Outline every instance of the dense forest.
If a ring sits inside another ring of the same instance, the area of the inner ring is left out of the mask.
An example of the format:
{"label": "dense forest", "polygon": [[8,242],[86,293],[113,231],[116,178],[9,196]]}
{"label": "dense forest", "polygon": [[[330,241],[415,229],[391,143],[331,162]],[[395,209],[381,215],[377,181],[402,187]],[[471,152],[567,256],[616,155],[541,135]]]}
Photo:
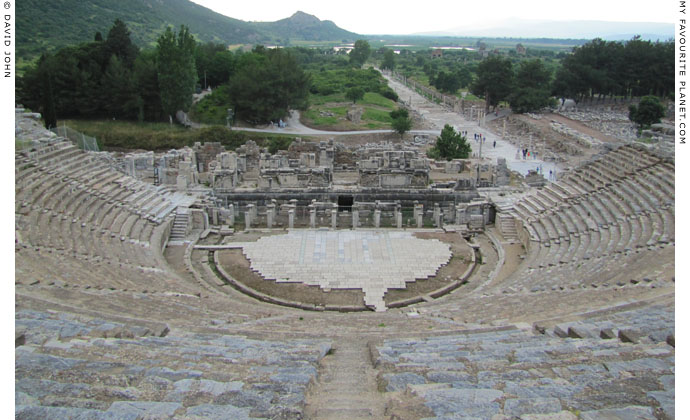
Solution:
{"label": "dense forest", "polygon": [[163,121],[175,115],[178,110],[189,111],[192,104],[192,94],[203,85],[222,86],[221,92],[229,88],[233,101],[223,104],[224,109],[233,106],[238,117],[254,123],[266,122],[284,116],[290,108],[304,108],[307,104],[310,76],[302,70],[294,54],[290,50],[257,48],[248,53],[232,53],[221,44],[198,44],[184,25],[177,33],[168,27],[158,39],[156,49],[140,50],[132,42],[129,31],[123,21],[117,20],[104,39],[98,32],[93,42],[62,48],[54,54],[43,54],[37,64],[27,70],[17,83],[17,100],[26,106],[42,113],[47,126],[54,126],[58,117],[63,118],[105,118],[147,121]]}

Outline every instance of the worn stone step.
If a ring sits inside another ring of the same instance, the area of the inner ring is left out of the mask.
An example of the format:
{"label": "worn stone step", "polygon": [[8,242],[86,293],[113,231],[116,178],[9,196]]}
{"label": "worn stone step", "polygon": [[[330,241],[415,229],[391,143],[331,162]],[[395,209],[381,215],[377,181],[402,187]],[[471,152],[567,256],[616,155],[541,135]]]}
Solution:
{"label": "worn stone step", "polygon": [[325,420],[348,420],[371,419],[375,418],[372,410],[368,408],[353,407],[351,408],[326,408],[318,410],[316,413],[317,418]]}

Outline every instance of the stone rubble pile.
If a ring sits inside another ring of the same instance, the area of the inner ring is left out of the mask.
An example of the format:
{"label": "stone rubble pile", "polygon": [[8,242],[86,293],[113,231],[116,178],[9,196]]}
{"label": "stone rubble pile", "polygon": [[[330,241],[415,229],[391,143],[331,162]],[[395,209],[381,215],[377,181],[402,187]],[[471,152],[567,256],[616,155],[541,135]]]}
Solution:
{"label": "stone rubble pile", "polygon": [[552,120],[550,124],[551,128],[557,132],[565,135],[572,138],[582,145],[586,147],[592,147],[600,143],[600,141],[593,137],[589,135],[580,132],[569,127],[564,124]]}
{"label": "stone rubble pile", "polygon": [[615,137],[624,141],[634,141],[637,137],[635,125],[629,119],[627,113],[620,111],[605,111],[562,111],[558,113],[570,119],[582,122],[589,127],[597,130],[605,134]]}

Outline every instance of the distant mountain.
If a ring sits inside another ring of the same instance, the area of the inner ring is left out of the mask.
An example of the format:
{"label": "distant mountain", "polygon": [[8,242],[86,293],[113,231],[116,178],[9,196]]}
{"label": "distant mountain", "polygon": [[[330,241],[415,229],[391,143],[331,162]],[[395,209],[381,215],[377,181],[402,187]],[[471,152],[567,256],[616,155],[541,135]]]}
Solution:
{"label": "distant mountain", "polygon": [[354,40],[358,35],[340,28],[330,20],[322,21],[315,16],[299,11],[290,17],[274,22],[258,22],[254,24],[265,33],[269,33],[276,37],[284,41],[292,39],[320,41],[331,41]]}
{"label": "distant mountain", "polygon": [[493,37],[546,38],[587,39],[600,38],[610,40],[627,40],[636,35],[640,35],[644,39],[665,41],[670,38],[674,38],[675,30],[673,23],[631,22],[589,21],[554,21],[540,20],[506,19],[480,28],[467,25],[436,32],[428,32],[418,35],[449,36]]}
{"label": "distant mountain", "polygon": [[168,25],[178,28],[182,23],[190,28],[190,32],[203,42],[211,41],[228,44],[274,43],[287,40],[341,41],[345,39],[354,41],[358,35],[340,28],[330,21],[321,21],[315,17],[302,12],[295,13],[292,17],[275,22],[247,22],[222,15],[188,0],[22,0],[16,2],[17,55],[20,60],[31,60],[46,51],[52,51],[68,45],[92,41],[96,32],[101,32],[104,38],[117,17],[127,24],[134,42],[140,46],[152,46]]}

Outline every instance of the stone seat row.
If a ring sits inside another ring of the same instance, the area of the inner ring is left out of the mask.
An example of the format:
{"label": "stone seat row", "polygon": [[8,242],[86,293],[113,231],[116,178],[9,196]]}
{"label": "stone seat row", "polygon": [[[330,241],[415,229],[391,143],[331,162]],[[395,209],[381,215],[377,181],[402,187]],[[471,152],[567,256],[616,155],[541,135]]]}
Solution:
{"label": "stone seat row", "polygon": [[[85,255],[99,255],[103,258],[145,266],[158,266],[150,250],[151,238],[155,226],[149,221],[126,211],[121,207],[113,207],[91,212],[91,217],[81,219],[75,214],[71,215],[48,210],[38,211],[31,211],[25,218],[26,223],[18,222],[28,231],[26,237],[30,246],[44,246],[71,251]],[[101,205],[106,202],[100,201]]]}
{"label": "stone seat row", "polygon": [[[168,197],[172,197],[176,194],[159,187],[150,186],[123,175],[111,169],[105,164],[96,160],[88,154],[77,149],[72,151],[69,159],[64,161],[57,158],[61,166],[42,166],[42,162],[37,162],[38,169],[33,171],[31,178],[24,178],[16,184],[15,194],[17,198],[17,202],[26,204],[35,203],[46,193],[57,194],[54,201],[59,202],[59,194],[76,189],[84,189],[96,194],[109,201],[117,200],[131,207],[132,211],[145,216],[155,223],[159,223],[177,207]],[[121,194],[128,190],[133,194]],[[61,180],[64,184],[59,186]]]}
{"label": "stone seat row", "polygon": [[673,307],[666,305],[653,305],[608,313],[591,316],[583,320],[555,324],[552,328],[535,327],[546,335],[562,337],[616,339],[627,342],[667,343],[675,346],[675,319]]}
{"label": "stone seat row", "polygon": [[640,193],[653,205],[657,199],[672,201],[674,196],[674,172],[672,163],[661,161],[654,157],[648,157],[647,165],[635,166],[633,170],[627,171],[622,171],[610,168],[615,166],[616,156],[620,156],[617,151],[606,154],[602,158],[565,175],[560,182],[550,184],[533,195],[525,197],[523,209],[528,217],[544,211],[554,204],[604,188],[610,187],[626,179],[634,179],[636,183],[641,183],[644,187]]}
{"label": "stone seat row", "polygon": [[549,290],[564,290],[576,288],[599,287],[620,287],[629,286],[660,287],[666,284],[670,279],[659,275],[659,269],[672,270],[674,261],[674,246],[660,245],[651,252],[647,250],[618,253],[607,255],[592,255],[585,253],[582,259],[574,259],[568,262],[557,263],[547,262],[546,257],[535,257],[545,263],[521,267],[507,280],[503,284],[504,289],[509,288],[515,292],[533,292]]}
{"label": "stone seat row", "polygon": [[[588,225],[581,217],[586,210],[586,206],[575,205],[541,218],[529,225],[536,246],[549,248],[551,256],[569,254],[573,258],[580,248],[584,248],[596,255],[603,255],[656,245],[658,243],[668,243],[674,241],[674,231],[673,212],[669,209],[638,216],[629,216],[620,220],[612,220],[607,223],[598,224],[590,222]],[[551,262],[557,263],[562,262],[562,258]]]}
{"label": "stone seat row", "polygon": [[[380,379],[385,392],[401,392],[418,397],[426,410],[431,410],[436,418],[456,417],[458,413],[471,418],[490,419],[496,416],[519,416],[538,415],[568,418],[562,407],[578,411],[583,419],[614,418],[654,419],[654,412],[657,407],[672,418],[674,411],[674,348],[664,343],[625,343],[615,340],[560,338],[535,335],[525,331],[512,330],[469,334],[459,334],[421,339],[406,339],[386,340],[375,349],[374,357],[376,365],[381,370]],[[633,385],[628,379],[632,374],[638,379]]]}
{"label": "stone seat row", "polygon": [[158,189],[149,187],[128,177],[113,171],[92,159],[87,159],[88,154],[80,152],[74,169],[57,170],[50,174],[45,171],[36,171],[39,175],[24,188],[18,187],[23,194],[18,195],[17,212],[17,226],[27,229],[20,237],[27,240],[28,245],[44,246],[93,257],[119,264],[123,263],[144,268],[155,268],[160,265],[153,256],[150,250],[151,237],[154,227],[152,223],[159,223],[164,215],[170,213],[176,204],[157,193]]}
{"label": "stone seat row", "polygon": [[[619,253],[629,253],[633,250],[674,242],[674,205],[672,164],[653,158],[639,158],[640,164],[634,167],[636,171],[624,179],[616,180],[612,177],[606,178],[607,185],[596,188],[581,181],[579,176],[571,176],[557,183],[553,183],[533,195],[529,195],[514,205],[513,214],[527,222],[524,226],[532,242],[539,249],[529,253],[522,271],[548,268],[561,264],[578,263],[596,256],[613,255]],[[603,169],[606,156],[621,155],[618,151],[610,153],[600,160],[579,169],[577,175],[593,165]],[[620,159],[631,159],[627,155]],[[633,150],[634,155],[641,153]]]}
{"label": "stone seat row", "polygon": [[20,310],[15,324],[24,331],[24,343],[16,348],[15,367],[16,384],[15,389],[17,418],[46,415],[50,418],[116,418],[120,419],[193,417],[214,419],[283,418],[302,418],[307,386],[315,379],[318,363],[330,348],[330,342],[319,340],[283,340],[279,342],[249,339],[245,337],[216,334],[178,333],[174,330],[163,336],[140,334],[148,328],[101,320],[89,320],[63,313],[59,315]]}
{"label": "stone seat row", "polygon": [[80,254],[75,252],[68,252],[55,248],[44,247],[36,249],[27,248],[16,251],[16,283],[38,287],[54,287],[65,288],[72,287],[93,288],[99,290],[122,290],[156,292],[164,292],[169,290],[187,293],[197,293],[197,289],[171,279],[165,276],[165,272],[161,268],[137,264],[138,261],[121,258],[110,258],[97,253]]}
{"label": "stone seat row", "polygon": [[[538,246],[547,247],[566,248],[574,252],[580,243],[586,240],[591,244],[587,248],[596,253],[610,253],[653,245],[659,242],[663,243],[674,242],[674,215],[673,208],[662,208],[650,213],[637,215],[633,213],[626,214],[609,210],[615,207],[611,196],[592,196],[589,200],[561,206],[552,212],[534,220],[525,227],[530,235],[531,240]],[[593,248],[591,243],[597,243]],[[589,240],[582,236],[589,236]],[[552,253],[557,253],[553,248]]]}

